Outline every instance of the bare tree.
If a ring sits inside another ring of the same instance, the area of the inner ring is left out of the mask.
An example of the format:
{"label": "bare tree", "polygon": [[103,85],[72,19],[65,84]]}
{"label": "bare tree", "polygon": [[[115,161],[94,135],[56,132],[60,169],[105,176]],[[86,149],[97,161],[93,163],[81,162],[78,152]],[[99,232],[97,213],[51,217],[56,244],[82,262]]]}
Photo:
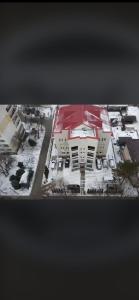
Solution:
{"label": "bare tree", "polygon": [[14,160],[13,157],[9,156],[9,154],[0,154],[0,173],[6,175],[4,176],[8,176],[9,175],[9,171],[11,167]]}

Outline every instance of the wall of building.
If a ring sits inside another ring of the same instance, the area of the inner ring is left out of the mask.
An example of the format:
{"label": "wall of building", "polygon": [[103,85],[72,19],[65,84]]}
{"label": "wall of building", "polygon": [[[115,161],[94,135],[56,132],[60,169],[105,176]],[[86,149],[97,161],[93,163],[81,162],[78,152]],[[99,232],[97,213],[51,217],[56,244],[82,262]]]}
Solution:
{"label": "wall of building", "polygon": [[104,130],[99,130],[98,135],[99,135],[99,139],[97,151],[97,155],[101,157],[102,156],[106,156],[108,148],[111,135],[111,133],[107,132],[102,131]]}
{"label": "wall of building", "polygon": [[[84,164],[86,169],[92,169],[95,167],[96,155],[101,156],[106,156],[109,143],[110,139],[111,133],[106,133],[101,130],[99,132],[99,141],[96,136],[96,138],[91,138],[87,137],[83,138],[78,137],[69,139],[68,134],[68,130],[64,130],[60,133],[55,133],[54,135],[54,139],[56,147],[58,151],[58,155],[64,157],[65,157],[69,156],[70,158],[72,169],[78,169],[80,166],[80,164]],[[79,129],[81,129],[81,126],[79,126]]]}
{"label": "wall of building", "polygon": [[24,132],[24,127],[18,115],[18,113],[15,106],[13,105],[1,105],[0,108],[0,152],[16,152],[17,149],[19,145],[19,138]]}
{"label": "wall of building", "polygon": [[126,145],[123,150],[122,152],[123,158],[125,161],[130,160],[128,161],[132,161],[131,157],[129,153],[127,145]]}
{"label": "wall of building", "polygon": [[67,157],[69,154],[69,150],[68,135],[68,131],[66,130],[64,130],[60,133],[55,133],[54,136],[55,143],[58,153],[59,156]]}
{"label": "wall of building", "polygon": [[80,163],[81,164],[84,164],[86,168],[93,169],[95,164],[96,153],[98,142],[98,140],[97,139],[87,138],[83,139],[78,138],[74,139],[69,140],[69,147],[71,163],[73,169],[75,168],[79,168]]}

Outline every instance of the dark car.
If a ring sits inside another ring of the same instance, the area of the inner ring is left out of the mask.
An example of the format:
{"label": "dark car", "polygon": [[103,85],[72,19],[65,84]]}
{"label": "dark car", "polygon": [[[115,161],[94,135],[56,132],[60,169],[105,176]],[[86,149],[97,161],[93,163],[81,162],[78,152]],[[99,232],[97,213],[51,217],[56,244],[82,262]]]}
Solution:
{"label": "dark car", "polygon": [[77,185],[72,184],[74,185],[71,184],[67,186],[67,190],[69,190],[73,193],[80,193],[80,187],[81,186]]}
{"label": "dark car", "polygon": [[70,162],[69,158],[68,160],[67,158],[65,161],[65,168],[69,168]]}

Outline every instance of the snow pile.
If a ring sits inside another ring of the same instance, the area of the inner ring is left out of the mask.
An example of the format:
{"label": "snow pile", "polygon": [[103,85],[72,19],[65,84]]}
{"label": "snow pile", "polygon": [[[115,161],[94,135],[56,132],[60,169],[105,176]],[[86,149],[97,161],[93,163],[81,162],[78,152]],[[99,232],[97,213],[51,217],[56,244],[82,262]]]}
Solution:
{"label": "snow pile", "polygon": [[133,187],[130,182],[126,180],[127,181],[123,184],[123,188],[124,192],[123,190],[123,196],[126,197],[137,197],[138,195],[138,193],[137,188]]}
{"label": "snow pile", "polygon": [[138,135],[136,131],[134,130],[135,131],[131,130],[133,131],[126,130],[122,131],[121,126],[116,126],[118,127],[112,127],[112,130],[114,138],[117,140],[120,138],[118,137],[130,137],[134,139],[138,139]]}

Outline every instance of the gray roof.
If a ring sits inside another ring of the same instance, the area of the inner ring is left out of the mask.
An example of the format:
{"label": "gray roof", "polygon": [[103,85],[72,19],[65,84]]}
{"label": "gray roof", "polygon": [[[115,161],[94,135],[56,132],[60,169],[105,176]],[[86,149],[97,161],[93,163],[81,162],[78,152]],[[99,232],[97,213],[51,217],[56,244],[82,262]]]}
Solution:
{"label": "gray roof", "polygon": [[132,160],[132,161],[139,162],[139,139],[128,139],[126,143],[130,156]]}
{"label": "gray roof", "polygon": [[123,121],[126,123],[131,123],[136,122],[136,116],[135,115],[131,116],[133,115],[128,115],[123,117]]}
{"label": "gray roof", "polygon": [[130,137],[119,137],[118,142],[119,145],[122,146],[126,145],[128,141],[128,140],[132,140],[132,138]]}

